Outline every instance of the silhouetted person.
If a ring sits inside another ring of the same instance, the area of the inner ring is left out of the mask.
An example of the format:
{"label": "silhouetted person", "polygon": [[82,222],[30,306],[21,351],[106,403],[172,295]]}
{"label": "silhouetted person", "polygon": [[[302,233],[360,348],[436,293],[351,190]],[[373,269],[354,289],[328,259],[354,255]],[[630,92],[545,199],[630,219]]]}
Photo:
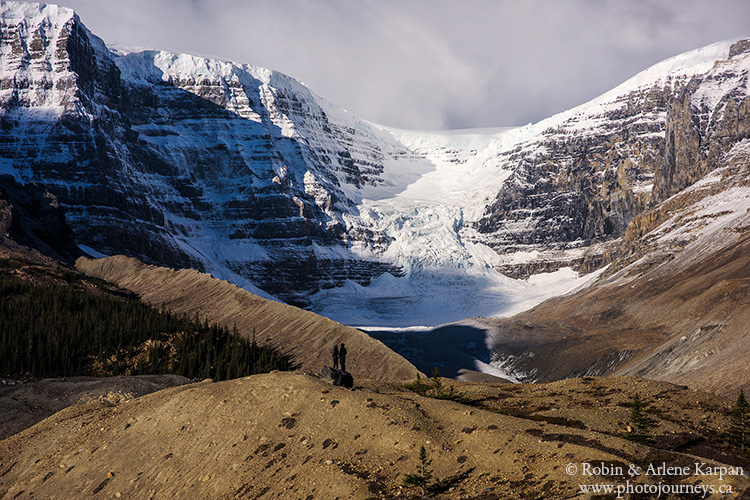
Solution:
{"label": "silhouetted person", "polygon": [[334,345],[333,350],[332,356],[333,362],[333,367],[334,369],[338,369],[339,365],[339,357],[340,355],[338,345]]}
{"label": "silhouetted person", "polygon": [[346,371],[346,355],[347,351],[343,342],[340,346],[339,348],[339,352],[340,368],[342,371]]}

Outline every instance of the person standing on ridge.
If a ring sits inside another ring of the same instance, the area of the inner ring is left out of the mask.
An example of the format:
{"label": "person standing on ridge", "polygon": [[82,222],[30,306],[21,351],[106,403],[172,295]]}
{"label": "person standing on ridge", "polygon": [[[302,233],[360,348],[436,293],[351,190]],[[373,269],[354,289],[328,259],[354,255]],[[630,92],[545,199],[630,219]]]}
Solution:
{"label": "person standing on ridge", "polygon": [[342,371],[346,371],[345,365],[346,363],[346,355],[347,351],[345,346],[344,343],[341,343],[339,350],[340,368]]}
{"label": "person standing on ridge", "polygon": [[333,362],[333,367],[334,369],[338,369],[339,365],[339,357],[340,355],[338,345],[334,345],[333,350],[332,356]]}

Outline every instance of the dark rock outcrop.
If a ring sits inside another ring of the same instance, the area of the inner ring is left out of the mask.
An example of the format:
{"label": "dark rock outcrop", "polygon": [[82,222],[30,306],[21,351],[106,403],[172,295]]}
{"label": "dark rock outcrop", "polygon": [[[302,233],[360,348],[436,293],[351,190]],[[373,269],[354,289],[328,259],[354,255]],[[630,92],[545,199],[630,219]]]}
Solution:
{"label": "dark rock outcrop", "polygon": [[321,371],[321,377],[334,385],[350,388],[353,388],[353,377],[349,372],[334,368],[324,366]]}
{"label": "dark rock outcrop", "polygon": [[0,175],[0,243],[8,244],[10,240],[17,244],[32,248],[49,257],[72,264],[82,253],[76,243],[73,232],[66,222],[63,209],[54,195],[34,183],[21,185],[8,175]]}

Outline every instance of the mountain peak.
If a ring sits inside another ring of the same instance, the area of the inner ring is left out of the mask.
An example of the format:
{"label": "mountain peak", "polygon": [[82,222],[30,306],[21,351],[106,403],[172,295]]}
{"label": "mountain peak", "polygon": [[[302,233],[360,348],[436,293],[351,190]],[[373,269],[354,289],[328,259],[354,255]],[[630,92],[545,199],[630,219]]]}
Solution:
{"label": "mountain peak", "polygon": [[48,20],[53,25],[59,26],[67,22],[72,19],[77,19],[77,16],[73,10],[67,7],[51,4],[44,4],[29,2],[7,1],[0,2],[0,18],[7,23],[10,22],[20,22],[24,21],[32,25],[41,24],[44,20]]}

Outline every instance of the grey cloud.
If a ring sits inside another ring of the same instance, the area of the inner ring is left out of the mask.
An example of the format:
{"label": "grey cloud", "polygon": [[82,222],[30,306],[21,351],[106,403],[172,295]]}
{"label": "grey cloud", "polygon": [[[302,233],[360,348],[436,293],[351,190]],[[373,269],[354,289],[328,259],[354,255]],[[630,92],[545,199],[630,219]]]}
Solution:
{"label": "grey cloud", "polygon": [[656,62],[685,51],[725,39],[750,35],[750,2],[741,0],[447,0],[131,0],[58,0],[76,10],[89,28],[107,41],[200,54],[273,68],[304,81],[318,94],[368,120],[398,127],[424,129],[477,127],[521,124],[538,120],[594,98]]}

